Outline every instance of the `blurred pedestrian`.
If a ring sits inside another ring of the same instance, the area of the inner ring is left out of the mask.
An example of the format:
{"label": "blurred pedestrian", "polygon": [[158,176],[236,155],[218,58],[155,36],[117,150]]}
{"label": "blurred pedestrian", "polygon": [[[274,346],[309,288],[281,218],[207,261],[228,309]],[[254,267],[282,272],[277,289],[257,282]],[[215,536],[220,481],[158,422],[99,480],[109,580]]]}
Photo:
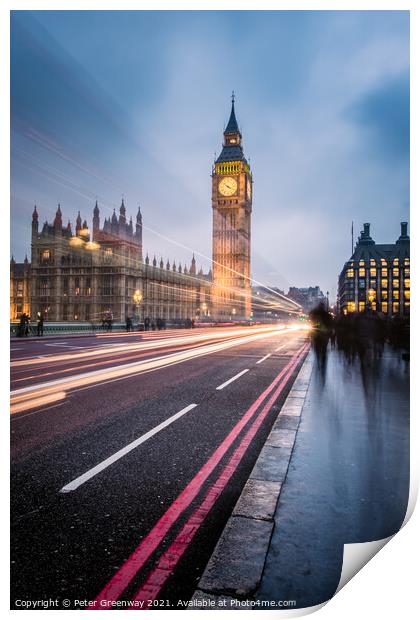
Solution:
{"label": "blurred pedestrian", "polygon": [[38,312],[37,315],[37,336],[40,337],[44,335],[43,329],[44,323],[44,319],[43,314],[42,312]]}

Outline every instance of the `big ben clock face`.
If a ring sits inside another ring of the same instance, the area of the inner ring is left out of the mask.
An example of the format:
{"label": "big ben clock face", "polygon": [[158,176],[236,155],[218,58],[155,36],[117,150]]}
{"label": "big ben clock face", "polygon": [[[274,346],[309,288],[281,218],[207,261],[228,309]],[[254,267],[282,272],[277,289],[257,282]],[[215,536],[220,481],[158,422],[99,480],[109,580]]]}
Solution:
{"label": "big ben clock face", "polygon": [[231,196],[235,194],[237,190],[237,181],[232,177],[225,177],[219,182],[219,186],[218,186],[220,194],[224,196]]}

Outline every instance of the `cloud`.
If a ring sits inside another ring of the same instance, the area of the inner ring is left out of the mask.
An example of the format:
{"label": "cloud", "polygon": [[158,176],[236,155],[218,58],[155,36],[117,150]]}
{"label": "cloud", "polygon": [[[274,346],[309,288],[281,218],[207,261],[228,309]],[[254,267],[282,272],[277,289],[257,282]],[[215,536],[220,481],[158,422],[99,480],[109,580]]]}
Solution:
{"label": "cloud", "polygon": [[388,80],[383,84],[367,93],[347,109],[346,116],[357,125],[375,156],[389,160],[393,163],[407,161],[409,157],[409,150],[410,132],[409,121],[410,91],[409,76],[408,71]]}

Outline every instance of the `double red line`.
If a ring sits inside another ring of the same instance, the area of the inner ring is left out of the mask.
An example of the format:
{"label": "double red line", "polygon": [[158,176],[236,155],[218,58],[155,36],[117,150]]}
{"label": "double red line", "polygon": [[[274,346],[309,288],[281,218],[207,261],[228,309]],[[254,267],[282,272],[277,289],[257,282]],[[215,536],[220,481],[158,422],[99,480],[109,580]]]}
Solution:
{"label": "double red line", "polygon": [[[266,403],[244,436],[215,482],[210,485],[202,502],[188,519],[169,547],[158,559],[154,567],[140,587],[132,600],[145,602],[142,608],[146,609],[157,596],[195,536],[197,532],[239,465],[246,451],[261,425],[302,359],[307,353],[309,345],[305,344],[298,351],[267,388],[259,396],[203,466],[111,579],[97,596],[88,609],[112,609],[112,602],[118,600],[140,570],[184,511],[189,507],[202,488],[205,482],[227,452],[244,427],[267,397]],[[139,610],[138,606],[129,609]]]}

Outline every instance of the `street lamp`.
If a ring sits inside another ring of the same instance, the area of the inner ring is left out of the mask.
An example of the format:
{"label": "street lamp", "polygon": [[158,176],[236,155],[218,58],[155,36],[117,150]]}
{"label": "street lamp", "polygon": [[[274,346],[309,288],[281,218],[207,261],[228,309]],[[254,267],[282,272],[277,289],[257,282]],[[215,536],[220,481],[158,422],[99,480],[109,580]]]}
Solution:
{"label": "street lamp", "polygon": [[202,309],[205,316],[207,315],[207,304],[204,302],[202,305]]}
{"label": "street lamp", "polygon": [[139,289],[137,289],[134,294],[133,296],[133,300],[136,305],[136,317],[138,324],[140,321],[140,303],[142,300],[142,295]]}
{"label": "street lamp", "polygon": [[233,308],[231,313],[233,317],[233,321],[234,320],[236,313],[236,308]]}

